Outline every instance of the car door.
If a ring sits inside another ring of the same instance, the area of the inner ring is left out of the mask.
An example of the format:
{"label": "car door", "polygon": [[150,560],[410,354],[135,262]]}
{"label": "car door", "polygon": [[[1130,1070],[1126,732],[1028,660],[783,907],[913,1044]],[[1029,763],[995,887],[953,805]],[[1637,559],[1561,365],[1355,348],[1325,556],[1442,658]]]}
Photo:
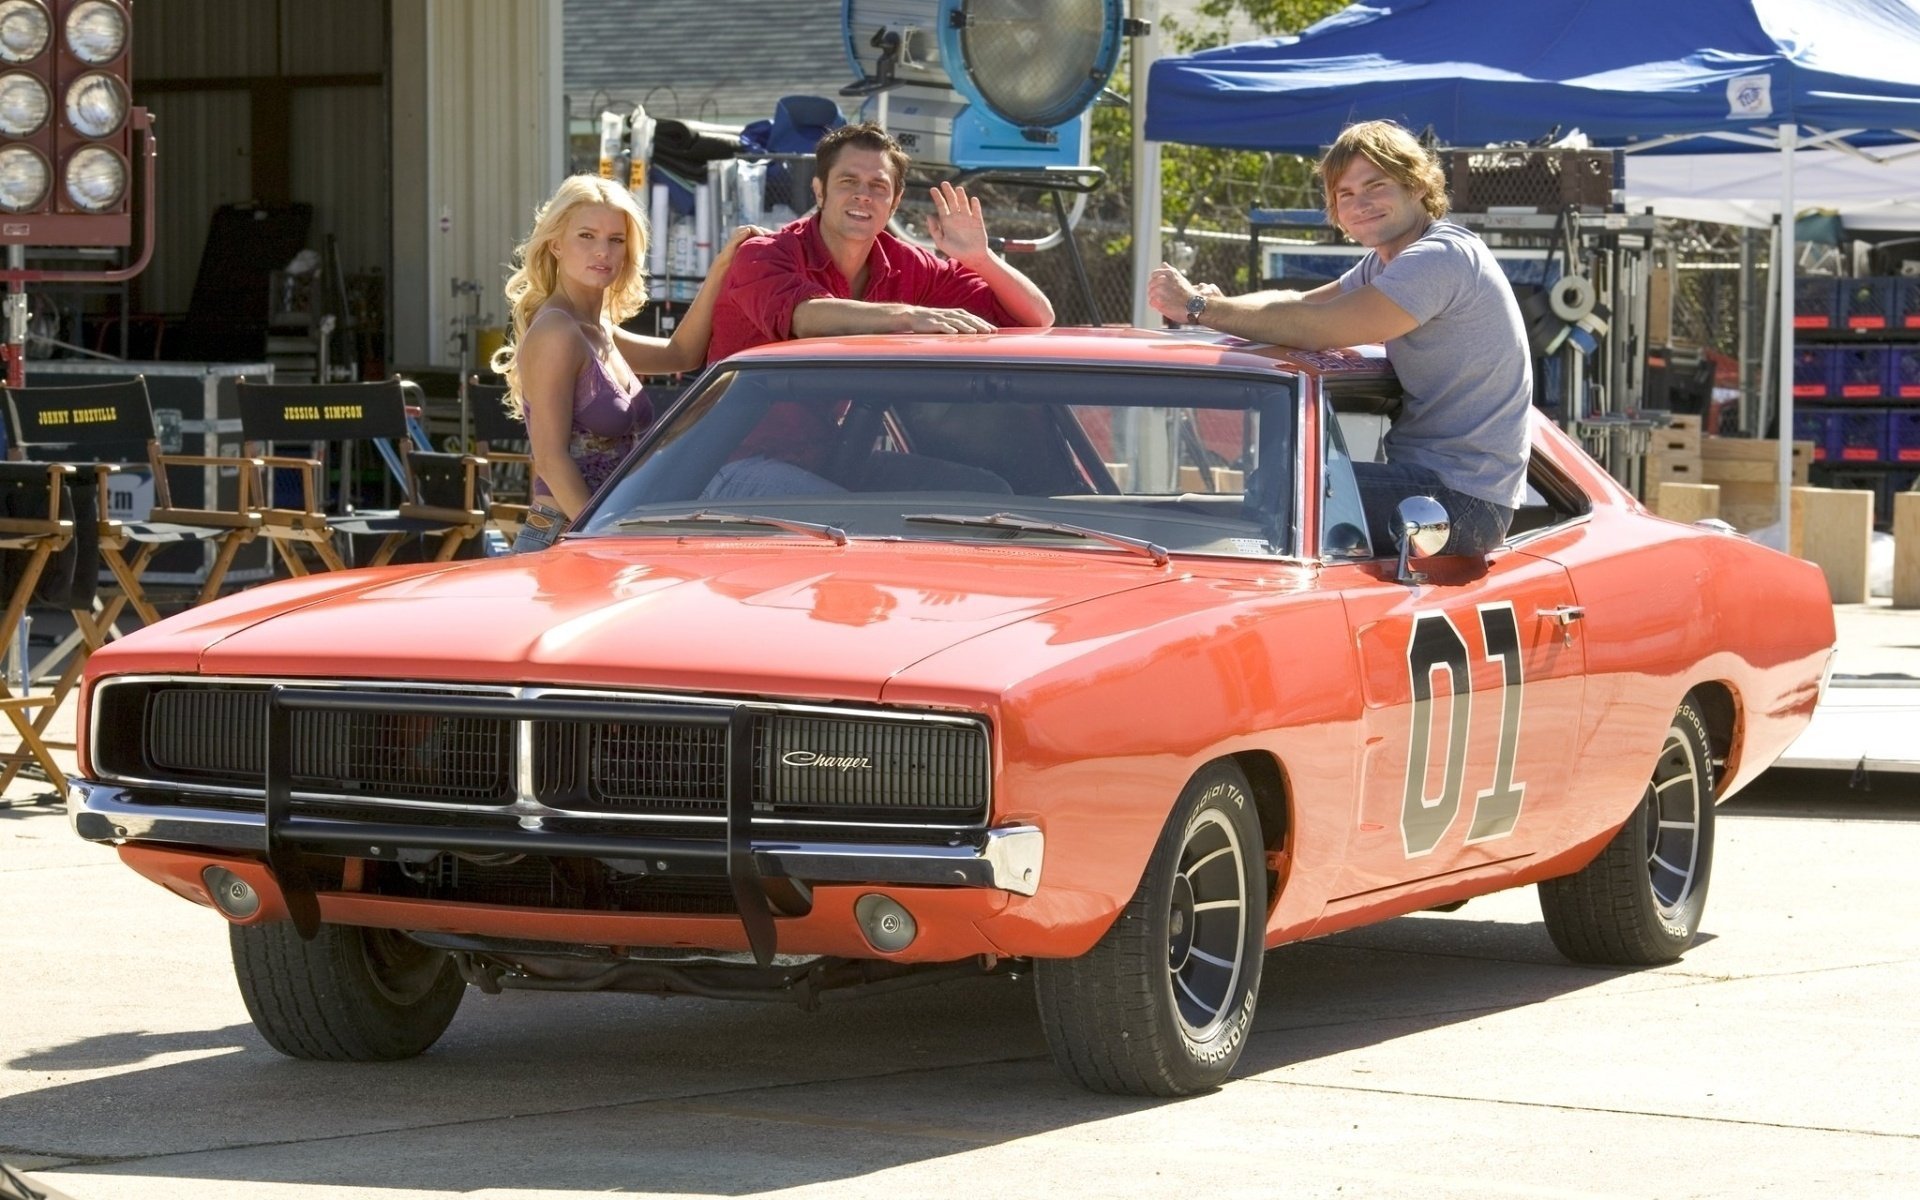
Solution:
{"label": "car door", "polygon": [[1565,794],[1581,717],[1585,656],[1577,604],[1569,576],[1559,564],[1519,550],[1501,549],[1485,560],[1431,559],[1419,564],[1431,581],[1413,585],[1396,582],[1394,564],[1377,562],[1327,572],[1348,577],[1340,589],[1360,669],[1362,698],[1360,767],[1345,873],[1335,901],[1391,900],[1394,891],[1466,869],[1529,856],[1542,846]]}

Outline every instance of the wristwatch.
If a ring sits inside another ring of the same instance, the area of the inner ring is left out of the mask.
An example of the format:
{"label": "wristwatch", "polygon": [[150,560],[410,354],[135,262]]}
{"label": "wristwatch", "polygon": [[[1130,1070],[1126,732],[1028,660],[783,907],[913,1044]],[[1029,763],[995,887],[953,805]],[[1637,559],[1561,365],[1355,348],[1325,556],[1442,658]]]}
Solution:
{"label": "wristwatch", "polygon": [[1186,308],[1187,324],[1192,325],[1198,324],[1209,303],[1209,296],[1205,293],[1196,293],[1187,300]]}

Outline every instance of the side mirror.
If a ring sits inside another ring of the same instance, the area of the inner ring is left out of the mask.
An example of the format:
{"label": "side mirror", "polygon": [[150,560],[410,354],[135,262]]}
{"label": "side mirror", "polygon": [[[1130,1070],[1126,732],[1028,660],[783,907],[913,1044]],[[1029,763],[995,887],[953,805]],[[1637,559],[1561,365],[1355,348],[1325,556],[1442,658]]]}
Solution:
{"label": "side mirror", "polygon": [[1411,569],[1411,560],[1438,554],[1445,546],[1451,535],[1450,516],[1437,500],[1427,496],[1413,496],[1400,501],[1395,513],[1395,536],[1399,551],[1398,583],[1410,585],[1426,582],[1426,576]]}

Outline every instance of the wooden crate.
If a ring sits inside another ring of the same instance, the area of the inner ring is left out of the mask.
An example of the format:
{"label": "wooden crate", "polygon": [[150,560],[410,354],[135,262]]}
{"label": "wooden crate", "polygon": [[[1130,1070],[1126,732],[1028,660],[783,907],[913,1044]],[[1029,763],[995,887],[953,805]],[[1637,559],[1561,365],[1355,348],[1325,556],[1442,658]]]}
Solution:
{"label": "wooden crate", "polygon": [[1656,493],[1660,484],[1671,482],[1675,483],[1698,484],[1703,482],[1702,471],[1702,461],[1697,454],[1650,454],[1645,460],[1643,474],[1644,488],[1651,495]]}
{"label": "wooden crate", "polygon": [[1920,492],[1904,492],[1895,494],[1893,517],[1894,565],[1891,603],[1894,607],[1907,608],[1920,607]]}

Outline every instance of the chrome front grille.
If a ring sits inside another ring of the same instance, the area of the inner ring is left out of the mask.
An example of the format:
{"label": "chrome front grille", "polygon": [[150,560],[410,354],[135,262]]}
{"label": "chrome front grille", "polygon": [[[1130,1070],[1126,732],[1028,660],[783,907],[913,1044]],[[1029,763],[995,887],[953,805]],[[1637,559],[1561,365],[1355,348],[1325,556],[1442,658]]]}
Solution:
{"label": "chrome front grille", "polygon": [[[289,768],[294,792],[308,798],[471,807],[524,806],[622,819],[725,819],[730,735],[716,717],[734,706],[658,696],[631,697],[540,688],[535,700],[617,702],[627,698],[649,707],[642,720],[549,719],[422,712],[420,700],[444,699],[448,705],[512,693],[348,686],[373,699],[361,710],[292,710]],[[753,705],[741,752],[750,755],[750,802],[755,819],[956,827],[983,826],[989,810],[990,771],[986,728],[979,720],[793,706]],[[101,774],[120,780],[257,794],[264,788],[268,686],[259,682],[133,678],[107,681],[95,695],[94,761]],[[381,712],[379,697],[405,697],[409,712]],[[521,746],[530,747],[530,770],[520,770]]]}
{"label": "chrome front grille", "polygon": [[[509,783],[510,722],[494,720],[371,712],[345,713],[299,713],[293,717],[291,771],[295,787],[414,800],[505,805],[515,799]],[[229,785],[265,775],[266,689],[229,689],[168,687],[154,690],[147,698],[143,734],[145,765],[155,776]]]}

